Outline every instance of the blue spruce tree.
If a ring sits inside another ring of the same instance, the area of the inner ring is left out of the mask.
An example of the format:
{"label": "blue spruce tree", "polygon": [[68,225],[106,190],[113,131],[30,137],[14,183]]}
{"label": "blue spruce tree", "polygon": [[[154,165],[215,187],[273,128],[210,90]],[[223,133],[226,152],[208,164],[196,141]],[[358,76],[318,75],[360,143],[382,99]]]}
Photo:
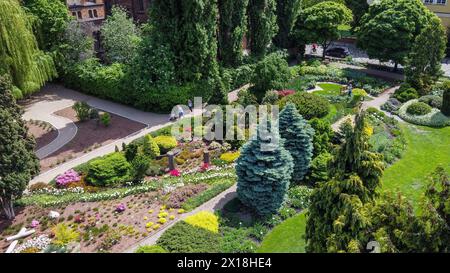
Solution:
{"label": "blue spruce tree", "polygon": [[289,151],[294,161],[294,171],[292,177],[293,182],[300,182],[308,172],[313,154],[313,144],[314,130],[299,113],[294,104],[290,103],[281,111],[279,118],[279,129],[281,138],[285,140],[284,145],[285,149]]}
{"label": "blue spruce tree", "polygon": [[280,137],[276,126],[269,125],[266,130],[270,132],[270,136],[266,136],[261,125],[257,131],[256,136],[244,145],[241,150],[241,155],[237,161],[236,172],[238,177],[237,190],[238,196],[242,203],[255,210],[258,215],[263,216],[272,214],[277,212],[281,206],[285,198],[286,193],[289,186],[294,165],[292,157],[283,145],[283,141]]}

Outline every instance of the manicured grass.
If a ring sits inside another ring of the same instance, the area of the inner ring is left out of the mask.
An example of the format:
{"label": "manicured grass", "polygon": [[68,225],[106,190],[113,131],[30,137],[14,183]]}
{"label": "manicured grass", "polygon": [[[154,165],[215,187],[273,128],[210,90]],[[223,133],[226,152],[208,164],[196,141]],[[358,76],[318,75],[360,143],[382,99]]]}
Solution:
{"label": "manicured grass", "polygon": [[399,190],[417,207],[421,197],[423,195],[426,185],[426,177],[435,170],[438,165],[442,165],[446,170],[450,172],[450,127],[438,129],[411,125],[401,124],[403,130],[404,130],[408,145],[407,149],[402,158],[387,169],[384,174],[383,179],[383,190],[397,191]]}
{"label": "manicured grass", "polygon": [[341,91],[342,85],[330,83],[322,83],[317,85],[324,90],[316,91],[315,90],[314,94],[321,95],[329,95],[336,96],[341,94]]}
{"label": "manicured grass", "polygon": [[260,248],[256,251],[259,253],[305,253],[305,242],[304,238],[306,223],[306,211],[285,221],[273,229],[264,239]]}

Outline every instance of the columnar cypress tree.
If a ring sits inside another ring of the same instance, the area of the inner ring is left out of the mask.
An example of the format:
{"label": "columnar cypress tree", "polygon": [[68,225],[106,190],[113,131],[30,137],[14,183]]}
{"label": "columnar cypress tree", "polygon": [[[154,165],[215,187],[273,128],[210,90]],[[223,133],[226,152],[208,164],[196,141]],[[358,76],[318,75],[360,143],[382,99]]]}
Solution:
{"label": "columnar cypress tree", "polygon": [[292,177],[292,181],[297,182],[302,180],[309,169],[313,153],[313,142],[314,130],[299,113],[294,104],[290,103],[281,111],[279,118],[279,124],[280,136],[285,140],[284,147],[289,151],[293,158],[294,162],[294,171]]}
{"label": "columnar cypress tree", "polygon": [[[283,146],[283,142],[275,126],[268,126],[272,136],[269,138],[263,137],[263,131],[259,126],[256,136],[242,147],[241,151],[241,155],[237,161],[236,172],[238,177],[237,190],[238,196],[242,203],[255,210],[258,214],[263,216],[276,213],[283,203],[287,190],[289,186],[294,165],[292,157],[289,153]],[[271,144],[270,138],[275,138],[275,143],[279,140],[277,144]],[[273,149],[267,149],[269,145]]]}
{"label": "columnar cypress tree", "polygon": [[14,91],[14,97],[19,98],[37,90],[47,81],[57,75],[52,57],[41,52],[38,48],[37,42],[32,30],[32,25],[28,18],[30,18],[24,11],[17,0],[2,0],[0,3],[0,74],[9,74],[14,85],[21,89],[20,93],[16,88]]}
{"label": "columnar cypress tree", "polygon": [[219,20],[219,37],[218,41],[219,57],[225,66],[236,66],[240,64],[243,56],[242,41],[247,29],[246,24],[246,18],[247,20],[246,12],[249,0],[218,0]]}
{"label": "columnar cypress tree", "polygon": [[450,116],[450,81],[448,82],[446,82],[444,91],[443,96],[443,102],[441,110],[444,115],[449,116]]}
{"label": "columnar cypress tree", "polygon": [[267,48],[270,44],[272,39],[276,33],[278,29],[276,22],[276,5],[275,0],[250,0],[248,13],[249,17],[249,23],[250,45],[251,51],[253,55],[257,57],[261,57],[265,55],[267,51]]}
{"label": "columnar cypress tree", "polygon": [[11,85],[8,79],[4,77],[0,77],[0,202],[8,219],[13,219],[15,215],[13,208],[13,202],[21,196],[31,178],[39,172],[39,163],[34,153],[35,142],[33,138],[28,135],[26,127],[21,117],[21,109],[16,103],[10,91]]}
{"label": "columnar cypress tree", "polygon": [[358,252],[363,248],[362,243],[366,238],[366,232],[370,222],[364,210],[364,205],[370,203],[374,200],[376,189],[381,184],[380,180],[384,169],[381,155],[369,152],[368,136],[366,132],[366,125],[363,111],[357,115],[354,129],[345,131],[345,140],[336,157],[334,179],[321,185],[312,194],[306,230],[307,252]]}
{"label": "columnar cypress tree", "polygon": [[294,25],[299,12],[301,8],[301,0],[276,0],[276,12],[277,18],[278,32],[274,38],[274,43],[279,47],[283,48],[287,48],[291,46],[291,42],[289,38],[289,35]]}

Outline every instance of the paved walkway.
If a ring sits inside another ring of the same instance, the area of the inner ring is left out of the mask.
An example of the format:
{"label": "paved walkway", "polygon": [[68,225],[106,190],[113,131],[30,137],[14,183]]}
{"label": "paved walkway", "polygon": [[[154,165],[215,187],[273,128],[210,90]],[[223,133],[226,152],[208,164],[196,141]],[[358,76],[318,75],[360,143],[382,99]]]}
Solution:
{"label": "paved walkway", "polygon": [[154,245],[164,232],[178,222],[184,219],[189,216],[193,215],[201,211],[215,212],[222,209],[224,205],[237,196],[236,190],[237,186],[235,185],[223,192],[214,198],[203,204],[194,210],[186,214],[160,229],[155,233],[146,238],[134,245],[124,251],[126,253],[132,253],[136,251],[140,246],[150,245]]}
{"label": "paved walkway", "polygon": [[[24,117],[26,119],[43,120],[51,123],[58,128],[59,135],[53,142],[39,150],[39,157],[48,155],[56,151],[70,141],[76,134],[76,126],[72,123],[51,113],[71,106],[77,101],[85,101],[91,106],[147,125],[147,128],[143,129],[128,136],[101,147],[73,160],[69,161],[41,174],[30,181],[30,185],[40,182],[48,183],[58,175],[83,163],[100,156],[106,155],[115,151],[116,146],[120,148],[123,143],[127,144],[136,139],[171,124],[168,120],[168,115],[158,114],[138,110],[131,107],[86,95],[59,85],[49,84],[38,94],[33,97],[26,103]],[[201,114],[201,110],[194,110],[193,116]]]}

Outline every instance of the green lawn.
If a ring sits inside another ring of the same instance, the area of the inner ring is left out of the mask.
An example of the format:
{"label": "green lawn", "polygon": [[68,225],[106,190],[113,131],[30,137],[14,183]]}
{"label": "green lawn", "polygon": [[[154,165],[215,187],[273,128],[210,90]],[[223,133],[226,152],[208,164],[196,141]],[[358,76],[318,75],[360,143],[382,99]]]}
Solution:
{"label": "green lawn", "polygon": [[305,212],[304,212],[285,221],[273,229],[264,239],[260,247],[257,252],[260,253],[305,253],[305,241],[303,236],[305,232],[306,222]]}
{"label": "green lawn", "polygon": [[342,85],[330,83],[322,83],[317,85],[324,90],[315,91],[314,94],[321,95],[330,95],[334,96],[341,95],[341,91]]}
{"label": "green lawn", "polygon": [[429,174],[434,171],[436,167],[440,164],[448,171],[450,171],[450,127],[439,129],[410,125],[402,124],[402,129],[404,130],[408,145],[407,149],[401,159],[388,168],[385,172],[383,178],[383,189],[394,191],[400,190],[416,207],[425,189],[425,177]]}

